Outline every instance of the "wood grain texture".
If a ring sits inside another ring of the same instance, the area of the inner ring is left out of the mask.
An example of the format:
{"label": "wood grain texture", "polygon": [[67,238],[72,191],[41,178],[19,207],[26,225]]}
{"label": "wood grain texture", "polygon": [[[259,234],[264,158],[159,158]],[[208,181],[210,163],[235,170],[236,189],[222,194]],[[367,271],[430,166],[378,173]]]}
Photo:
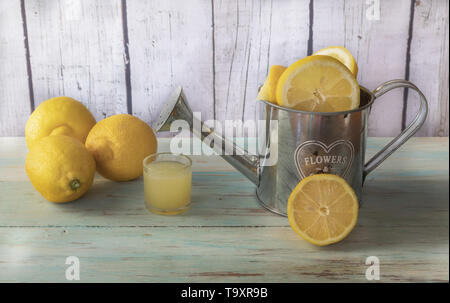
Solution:
{"label": "wood grain texture", "polygon": [[23,135],[27,119],[30,112],[30,97],[28,87],[28,82],[26,56],[24,41],[24,35],[22,23],[20,0],[0,0],[0,135]]}
{"label": "wood grain texture", "polygon": [[[397,282],[448,281],[449,273],[449,210],[448,138],[412,138],[369,176],[366,182],[357,226],[347,239],[333,246],[321,248],[310,245],[298,237],[289,226],[286,218],[270,214],[258,206],[254,193],[254,186],[219,157],[194,157],[193,207],[182,216],[166,217],[148,213],[144,207],[141,180],[117,183],[98,177],[89,193],[77,202],[57,205],[47,202],[32,188],[25,174],[23,166],[27,150],[24,138],[0,138],[0,197],[0,282],[64,282],[65,258],[74,255],[81,259],[81,282],[365,282],[365,258],[376,255],[380,260],[381,282]],[[387,143],[389,138],[369,138],[367,159]],[[168,147],[168,139],[160,139],[161,151]]]}
{"label": "wood grain texture", "polygon": [[234,1],[214,1],[215,73],[215,117],[220,121],[235,119],[244,121],[255,119],[255,100],[259,86],[262,85],[268,73],[269,67],[274,64],[287,65],[306,55],[308,34],[308,1],[304,0],[300,1],[242,1],[236,0]]}
{"label": "wood grain texture", "polygon": [[[415,8],[414,23],[411,47],[410,80],[418,86],[427,98],[429,106],[429,115],[422,129],[418,132],[418,136],[449,136],[449,22],[449,1],[443,1],[417,0]],[[411,92],[408,102],[408,122],[414,118],[418,108],[419,101],[418,97],[415,93]]]}
{"label": "wood grain texture", "polygon": [[[346,47],[354,56],[358,64],[359,70],[357,79],[360,84],[372,90],[385,81],[404,78],[406,62],[406,55],[409,21],[410,0],[388,1],[380,1],[380,20],[371,20],[365,16],[371,6],[364,1],[352,1],[340,0],[336,1],[314,0],[314,51],[332,45],[340,45]],[[375,102],[369,119],[368,132],[370,136],[396,136],[401,130],[403,102],[403,90],[398,89],[384,96]]]}
{"label": "wood grain texture", "polygon": [[[0,135],[14,136],[23,135],[24,125],[32,107],[51,97],[65,95],[78,99],[88,106],[98,120],[110,115],[129,111],[152,124],[173,87],[181,84],[194,111],[200,111],[204,119],[254,120],[255,116],[255,97],[268,72],[269,66],[275,64],[288,65],[305,56],[308,50],[316,50],[331,45],[344,45],[352,52],[358,61],[360,72],[358,81],[371,90],[386,80],[405,77],[409,66],[409,78],[423,90],[430,104],[430,116],[418,136],[448,136],[448,91],[448,1],[442,0],[380,0],[380,20],[370,20],[366,17],[375,1],[337,0],[230,0],[196,0],[192,1],[132,0],[22,0],[27,24],[22,24],[20,0],[1,0],[0,57]],[[403,105],[403,90],[399,89],[382,97],[374,106],[369,123],[369,134],[373,136],[394,136],[401,130]],[[415,93],[409,93],[407,121],[412,120],[417,104]],[[29,56],[25,56],[24,29],[28,31]],[[411,2],[416,4],[411,17]],[[30,61],[28,74],[26,57]],[[29,86],[27,75],[32,75]]]}
{"label": "wood grain texture", "polygon": [[211,2],[202,0],[190,1],[150,1],[128,0],[127,5],[131,75],[131,82],[133,98],[133,113],[145,121],[150,123],[154,121],[171,93],[178,85],[182,85],[185,93],[194,111],[201,112],[204,119],[213,119],[213,59],[212,36],[212,15]]}
{"label": "wood grain texture", "polygon": [[84,103],[98,120],[116,113],[127,113],[126,92],[124,70],[124,57],[122,37],[121,6],[120,0],[107,1],[97,0],[52,0],[48,1],[38,0],[31,0],[26,2],[31,59],[36,106],[48,98],[65,95],[72,97]]}
{"label": "wood grain texture", "polygon": [[0,282],[66,282],[64,275],[66,269],[65,260],[67,256],[77,256],[80,260],[80,282],[366,282],[365,273],[368,267],[365,263],[366,257],[375,255],[380,259],[381,267],[380,282],[448,282],[448,224],[446,233],[443,227],[427,227],[420,235],[424,239],[417,241],[417,228],[405,226],[401,229],[390,226],[365,227],[366,220],[362,218],[355,230],[344,243],[322,249],[311,245],[300,239],[290,227],[267,228],[263,227],[243,228],[210,227],[206,228],[184,227],[154,228],[150,227],[134,228],[75,228],[71,227],[35,228],[0,228],[0,245],[5,248],[0,251]]}

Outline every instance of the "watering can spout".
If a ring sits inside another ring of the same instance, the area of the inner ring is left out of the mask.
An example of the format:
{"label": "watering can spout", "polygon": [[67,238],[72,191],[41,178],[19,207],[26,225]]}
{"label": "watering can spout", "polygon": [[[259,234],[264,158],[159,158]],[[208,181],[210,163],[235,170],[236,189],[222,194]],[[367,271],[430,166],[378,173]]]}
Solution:
{"label": "watering can spout", "polygon": [[[154,127],[157,132],[170,131],[171,123],[177,120],[185,120],[188,124],[192,133],[203,141],[207,137],[211,143],[215,143],[209,146],[224,159],[256,185],[259,185],[259,158],[255,155],[251,155],[246,151],[238,146],[232,141],[215,132],[214,130],[195,117],[186,100],[181,86],[178,86],[173,92],[160,114]],[[222,144],[215,144],[218,142],[222,142]],[[230,155],[229,151],[233,151]]]}

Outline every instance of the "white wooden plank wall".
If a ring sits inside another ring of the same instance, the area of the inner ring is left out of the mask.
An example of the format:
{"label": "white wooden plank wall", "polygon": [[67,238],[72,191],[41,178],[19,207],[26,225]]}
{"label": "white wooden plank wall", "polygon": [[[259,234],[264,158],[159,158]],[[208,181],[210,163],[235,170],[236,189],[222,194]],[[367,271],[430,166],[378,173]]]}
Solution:
{"label": "white wooden plank wall", "polygon": [[21,5],[20,0],[0,0],[0,136],[11,135],[23,135],[26,121],[31,111],[31,101],[28,86],[28,82],[24,35],[21,14]]}
{"label": "white wooden plank wall", "polygon": [[150,124],[157,117],[164,102],[170,95],[171,91],[178,85],[182,85],[194,111],[201,111],[204,118],[212,119],[214,114],[213,79],[213,62],[211,2],[200,0],[189,1],[189,5],[181,5],[181,1],[167,1],[163,0],[155,1],[127,0],[127,13],[130,59],[132,99],[132,112]]}
{"label": "white wooden plank wall", "polygon": [[276,64],[287,65],[307,55],[307,47],[309,19],[308,6],[309,1],[305,0],[273,1],[261,1],[257,0],[243,1],[236,0],[234,1],[214,1],[215,72],[215,110],[216,118],[221,121],[228,119],[255,119],[256,104],[255,99],[259,85],[263,83],[270,65]]}
{"label": "white wooden plank wall", "polygon": [[[380,13],[379,20],[367,18],[366,14],[370,12],[371,6],[367,5],[365,1],[352,1],[340,0],[336,1],[314,0],[313,46],[315,51],[330,45],[342,45],[349,49],[357,61],[359,69],[358,82],[362,85],[372,90],[387,80],[404,78],[406,62],[405,57],[406,53],[409,23],[410,0],[380,1]],[[374,104],[369,120],[368,133],[382,136],[395,136],[401,131],[402,123],[403,97],[403,90],[398,89],[382,97]]]}
{"label": "white wooden plank wall", "polygon": [[[418,133],[419,136],[448,136],[449,132],[449,25],[448,21],[449,11],[449,1],[416,0],[416,4],[414,10],[414,24],[411,43],[410,80],[418,85],[427,98],[430,105],[429,116],[424,126]],[[419,101],[417,96],[413,91],[409,95],[407,110],[408,117],[407,122],[411,121],[414,117],[417,111]],[[416,56],[413,54],[424,54],[420,56]]]}
{"label": "white wooden plank wall", "polygon": [[72,97],[86,104],[97,120],[116,113],[127,112],[127,104],[124,71],[124,47],[122,37],[121,0],[52,0],[48,1],[38,0],[24,0],[27,20],[35,105],[47,99],[56,96],[64,95]]}
{"label": "white wooden plank wall", "polygon": [[[85,103],[98,120],[116,113],[133,113],[151,124],[174,86],[182,84],[193,110],[202,112],[203,119],[254,119],[256,90],[265,78],[270,64],[287,65],[323,47],[331,45],[344,45],[353,53],[359,64],[359,82],[370,89],[387,80],[395,78],[408,78],[424,91],[430,105],[430,114],[425,126],[420,132],[420,136],[448,136],[448,55],[448,0],[379,0],[379,19],[376,18],[377,1],[341,0],[197,0],[190,1],[134,0],[0,0],[0,136],[22,136],[27,118],[32,109],[48,98],[61,95],[71,96]],[[418,100],[414,93],[404,94],[404,90],[397,90],[385,96],[374,106],[369,125],[369,136],[394,136],[412,119]]]}
{"label": "white wooden plank wall", "polygon": [[[217,121],[234,118],[241,119],[254,119],[254,101],[258,83],[264,80],[268,63],[267,57],[269,46],[271,5],[270,1],[241,1],[237,0],[225,1],[214,1],[214,10],[215,68],[215,112]],[[265,54],[263,58],[259,56]]]}

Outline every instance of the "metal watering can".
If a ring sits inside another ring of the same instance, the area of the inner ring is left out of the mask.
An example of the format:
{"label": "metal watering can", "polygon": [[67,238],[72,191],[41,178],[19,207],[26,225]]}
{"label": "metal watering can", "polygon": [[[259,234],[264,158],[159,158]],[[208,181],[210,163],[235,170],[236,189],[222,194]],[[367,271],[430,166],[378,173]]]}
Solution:
{"label": "metal watering can", "polygon": [[[256,185],[256,193],[259,203],[268,210],[279,215],[286,216],[287,201],[293,189],[301,179],[316,173],[331,173],[343,177],[354,189],[360,202],[365,177],[418,131],[426,119],[428,108],[425,96],[413,83],[403,80],[392,80],[382,84],[372,92],[364,87],[360,87],[360,107],[350,111],[326,113],[300,111],[281,107],[263,100],[258,101],[259,120],[265,121],[265,128],[258,132],[258,140],[260,147],[258,154],[252,155],[239,147],[232,141],[222,136],[196,119],[192,112],[180,87],[175,90],[162,111],[156,123],[155,131],[168,131],[172,122],[176,120],[185,120],[189,125],[192,132],[202,140],[206,137],[224,142],[217,152],[229,163]],[[372,105],[376,99],[395,88],[411,88],[420,95],[420,106],[415,118],[404,130],[366,163],[365,158],[368,119]],[[226,155],[227,147],[231,146],[236,153],[230,155]],[[195,130],[193,125],[202,125],[202,131]]]}

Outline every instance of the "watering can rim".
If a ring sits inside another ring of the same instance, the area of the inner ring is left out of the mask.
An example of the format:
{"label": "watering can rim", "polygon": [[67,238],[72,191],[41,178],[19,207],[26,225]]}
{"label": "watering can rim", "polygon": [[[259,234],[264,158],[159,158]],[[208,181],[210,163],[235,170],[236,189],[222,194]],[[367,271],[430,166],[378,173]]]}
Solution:
{"label": "watering can rim", "polygon": [[363,106],[357,108],[352,110],[335,112],[314,112],[298,110],[290,108],[283,107],[266,100],[259,99],[256,101],[260,101],[264,103],[269,106],[276,108],[279,110],[295,113],[310,115],[317,116],[334,116],[350,114],[356,112],[362,111],[366,109],[372,105],[376,98],[373,92],[366,88],[362,86],[360,86],[360,90],[367,94],[371,97],[369,102]]}

